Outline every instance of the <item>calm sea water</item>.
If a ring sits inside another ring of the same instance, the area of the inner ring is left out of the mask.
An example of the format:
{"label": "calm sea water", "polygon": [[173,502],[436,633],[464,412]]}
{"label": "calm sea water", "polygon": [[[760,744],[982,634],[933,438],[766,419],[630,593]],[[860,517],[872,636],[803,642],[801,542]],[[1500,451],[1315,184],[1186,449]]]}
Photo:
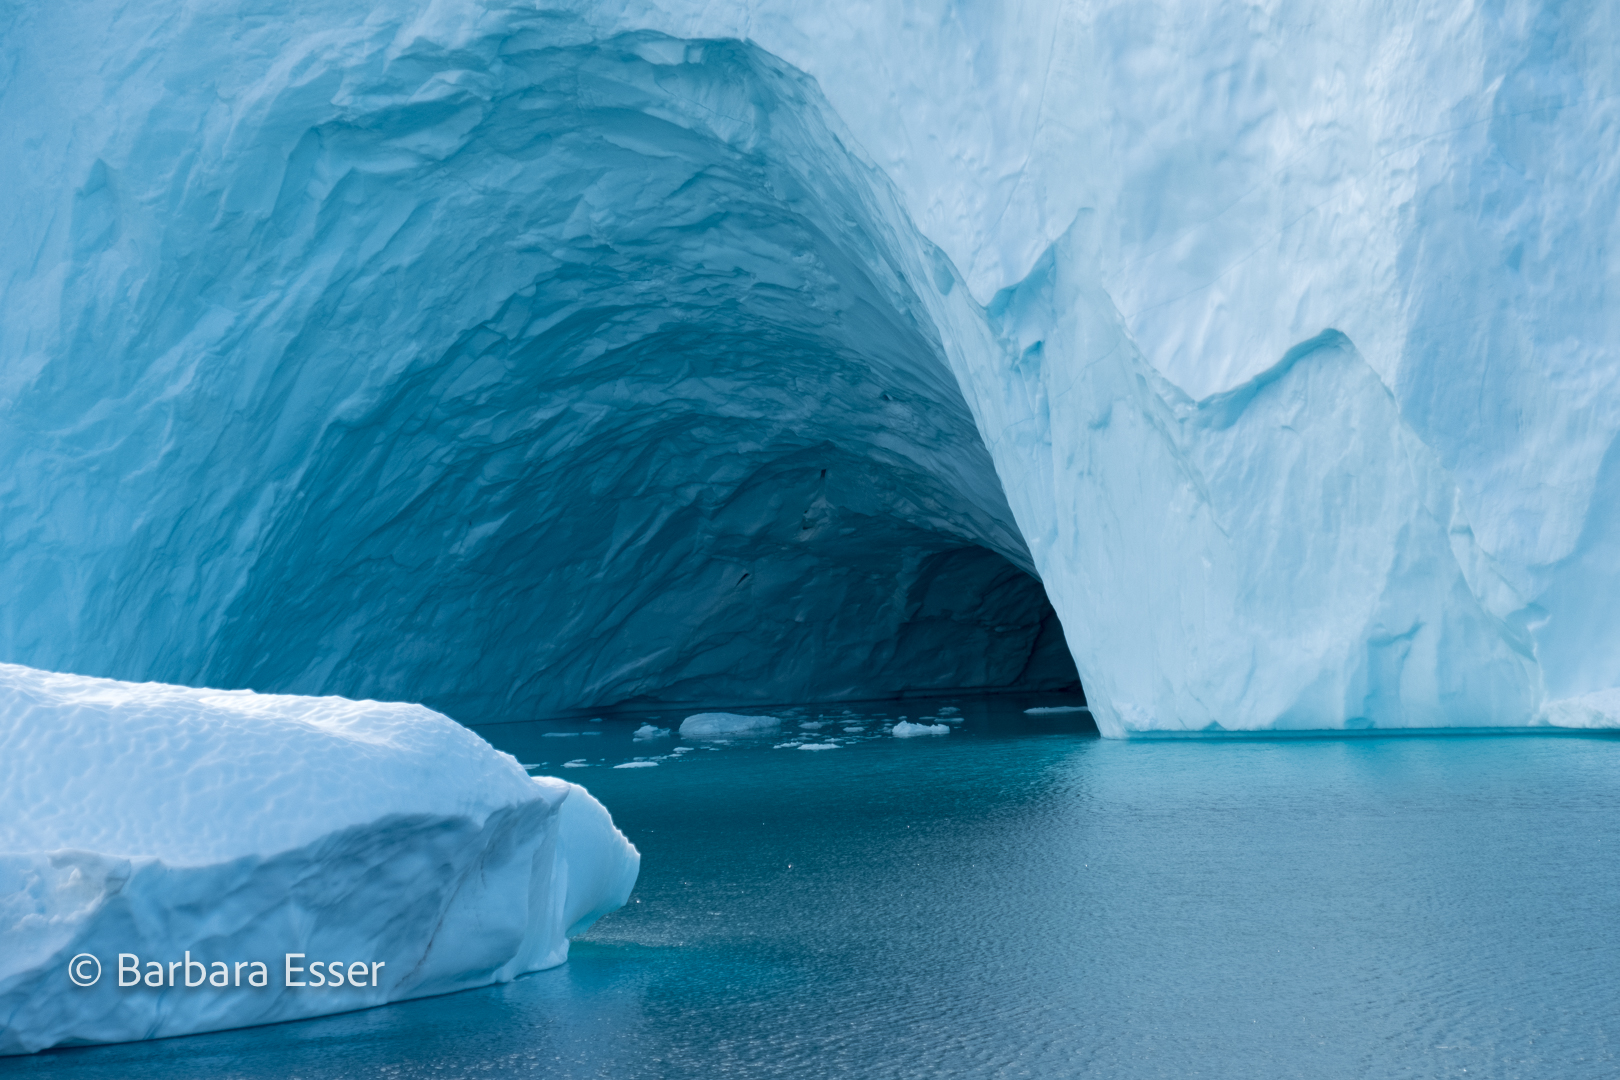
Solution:
{"label": "calm sea water", "polygon": [[[632,743],[630,729],[652,716],[481,729],[523,761],[588,785],[644,854],[634,900],[576,944],[569,964],[508,985],[321,1020],[173,1040],[0,1059],[0,1073],[24,1076],[270,1078],[400,1077],[1065,1077],[1615,1077],[1620,1067],[1620,740],[1606,737],[1435,736],[1102,742],[1073,716],[1026,717],[1019,699],[955,700],[963,720],[947,737],[884,737],[878,714],[917,716],[916,703],[839,716],[813,735],[838,750],[774,749],[784,736],[668,755],[674,740]],[[632,757],[662,758],[656,767],[610,768]]]}

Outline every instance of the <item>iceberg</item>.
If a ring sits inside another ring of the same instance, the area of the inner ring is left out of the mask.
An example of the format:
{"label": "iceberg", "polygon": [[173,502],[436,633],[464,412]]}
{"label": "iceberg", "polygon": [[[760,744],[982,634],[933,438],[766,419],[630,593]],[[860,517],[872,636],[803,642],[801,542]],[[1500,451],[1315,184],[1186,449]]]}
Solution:
{"label": "iceberg", "polygon": [[720,712],[694,714],[685,718],[678,728],[678,733],[685,737],[703,738],[773,731],[781,726],[782,719],[768,715],[748,715]]}
{"label": "iceberg", "polygon": [[[1402,10],[1310,2],[1286,21],[1182,0],[973,12],[850,4],[456,0],[212,5],[170,15],[97,0],[71,9],[20,7],[0,47],[0,431],[0,660],[123,679],[416,701],[469,721],[611,706],[853,700],[949,690],[1064,689],[1082,681],[1101,733],[1619,723],[1620,631],[1603,601],[1620,582],[1619,174],[1610,163],[1619,76],[1609,9],[1532,2],[1466,19],[1428,0]],[[86,22],[120,29],[86,44]]]}
{"label": "iceberg", "polygon": [[[54,1046],[163,1037],[316,1016],[499,982],[566,961],[569,939],[629,899],[640,857],[585,788],[559,780],[533,777],[466,728],[421,706],[126,683],[0,665],[0,1054],[27,1053]],[[82,987],[69,978],[69,962],[88,953],[100,978]]]}
{"label": "iceberg", "polygon": [[932,724],[902,721],[895,724],[891,730],[891,734],[897,738],[904,738],[933,735],[945,735],[950,733],[950,727],[944,723]]}

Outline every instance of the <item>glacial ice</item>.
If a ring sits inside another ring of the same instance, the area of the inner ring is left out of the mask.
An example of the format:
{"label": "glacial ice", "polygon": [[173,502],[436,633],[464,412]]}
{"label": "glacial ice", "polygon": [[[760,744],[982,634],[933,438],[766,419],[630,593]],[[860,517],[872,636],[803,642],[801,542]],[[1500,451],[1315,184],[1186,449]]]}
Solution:
{"label": "glacial ice", "polygon": [[[124,683],[0,665],[0,1054],[26,1053],[57,1045],[152,1038],[309,1017],[498,982],[566,960],[569,938],[626,901],[637,876],[639,855],[586,790],[558,779],[533,778],[466,728],[421,706]],[[187,954],[202,962],[263,961],[271,972],[266,989],[118,987],[117,954],[165,962]],[[376,988],[286,988],[280,969],[286,953],[304,953],[310,961],[381,962]],[[82,990],[67,979],[68,959],[85,951],[100,959],[102,979]]]}
{"label": "glacial ice", "polygon": [[949,734],[951,729],[945,724],[935,724],[901,721],[893,726],[891,733],[894,737],[904,738],[933,735],[944,735]]}
{"label": "glacial ice", "polygon": [[1179,0],[1000,8],[724,0],[215,4],[171,14],[97,0],[74,7],[12,4],[0,51],[0,457],[0,659],[121,678],[420,700],[466,722],[625,702],[834,700],[953,688],[1056,688],[1081,678],[1102,732],[1620,723],[1620,629],[1606,606],[1620,581],[1620,161],[1615,7],[1518,1],[1487,9],[1310,2],[1285,14]]}
{"label": "glacial ice", "polygon": [[754,733],[773,730],[781,726],[782,719],[768,715],[748,715],[720,712],[694,714],[685,718],[678,728],[679,735],[698,738]]}

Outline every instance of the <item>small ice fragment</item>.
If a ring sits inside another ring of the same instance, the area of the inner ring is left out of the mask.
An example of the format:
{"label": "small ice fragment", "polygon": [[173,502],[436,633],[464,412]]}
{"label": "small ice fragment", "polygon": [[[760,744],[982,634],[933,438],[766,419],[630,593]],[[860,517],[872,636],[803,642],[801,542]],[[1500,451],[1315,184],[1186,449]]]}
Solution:
{"label": "small ice fragment", "polygon": [[893,736],[901,738],[928,735],[944,735],[949,733],[951,729],[945,724],[932,725],[916,723],[910,723],[902,721],[893,726],[892,732]]}
{"label": "small ice fragment", "polygon": [[859,726],[847,726],[843,728],[843,732],[850,733],[863,732],[865,729],[864,725]]}
{"label": "small ice fragment", "polygon": [[961,711],[955,707],[944,707],[937,710],[940,716],[944,717],[945,716],[953,715]]}
{"label": "small ice fragment", "polygon": [[643,767],[656,767],[659,762],[647,760],[648,761],[634,761],[623,763],[613,766],[616,769],[645,768]]}
{"label": "small ice fragment", "polygon": [[592,718],[587,722],[594,723],[602,723],[603,719],[599,717],[597,718]]}
{"label": "small ice fragment", "polygon": [[541,736],[548,738],[555,738],[574,737],[579,736],[582,732],[546,732]]}
{"label": "small ice fragment", "polygon": [[585,759],[577,759],[563,763],[563,767],[570,768],[591,767]]}
{"label": "small ice fragment", "polygon": [[673,749],[671,753],[677,756],[692,752],[697,748],[686,746],[681,746]]}
{"label": "small ice fragment", "polygon": [[799,728],[807,730],[818,730],[825,726],[825,723],[817,721],[816,722],[806,721],[799,724]]}
{"label": "small ice fragment", "polygon": [[1043,715],[1077,713],[1087,713],[1091,711],[1088,706],[1057,706],[1053,707],[1038,707],[1025,709],[1024,713],[1028,715]]}
{"label": "small ice fragment", "polygon": [[681,735],[691,737],[709,737],[722,735],[757,732],[780,727],[781,719],[774,716],[756,716],[716,712],[695,714],[686,718],[681,724],[679,730]]}
{"label": "small ice fragment", "polygon": [[670,736],[670,729],[658,727],[651,724],[644,724],[633,732],[633,739],[644,740]]}
{"label": "small ice fragment", "polygon": [[799,750],[815,751],[828,750],[840,748],[838,743],[805,743],[798,746]]}
{"label": "small ice fragment", "polygon": [[790,748],[796,747],[801,745],[801,743],[794,741],[780,743],[773,746],[774,749]]}

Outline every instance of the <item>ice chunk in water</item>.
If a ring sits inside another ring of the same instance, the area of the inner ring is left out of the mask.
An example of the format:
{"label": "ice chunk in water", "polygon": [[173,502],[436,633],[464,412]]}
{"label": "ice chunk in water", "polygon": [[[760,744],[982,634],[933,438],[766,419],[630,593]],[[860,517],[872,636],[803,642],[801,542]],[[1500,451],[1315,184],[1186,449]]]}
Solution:
{"label": "ice chunk in water", "polygon": [[782,721],[776,716],[747,715],[719,712],[694,714],[688,717],[680,724],[679,733],[684,737],[708,737],[769,731],[779,727]]}
{"label": "ice chunk in water", "polygon": [[949,733],[951,729],[945,724],[928,724],[914,723],[902,721],[893,726],[892,735],[902,738],[929,735],[944,735]]}

